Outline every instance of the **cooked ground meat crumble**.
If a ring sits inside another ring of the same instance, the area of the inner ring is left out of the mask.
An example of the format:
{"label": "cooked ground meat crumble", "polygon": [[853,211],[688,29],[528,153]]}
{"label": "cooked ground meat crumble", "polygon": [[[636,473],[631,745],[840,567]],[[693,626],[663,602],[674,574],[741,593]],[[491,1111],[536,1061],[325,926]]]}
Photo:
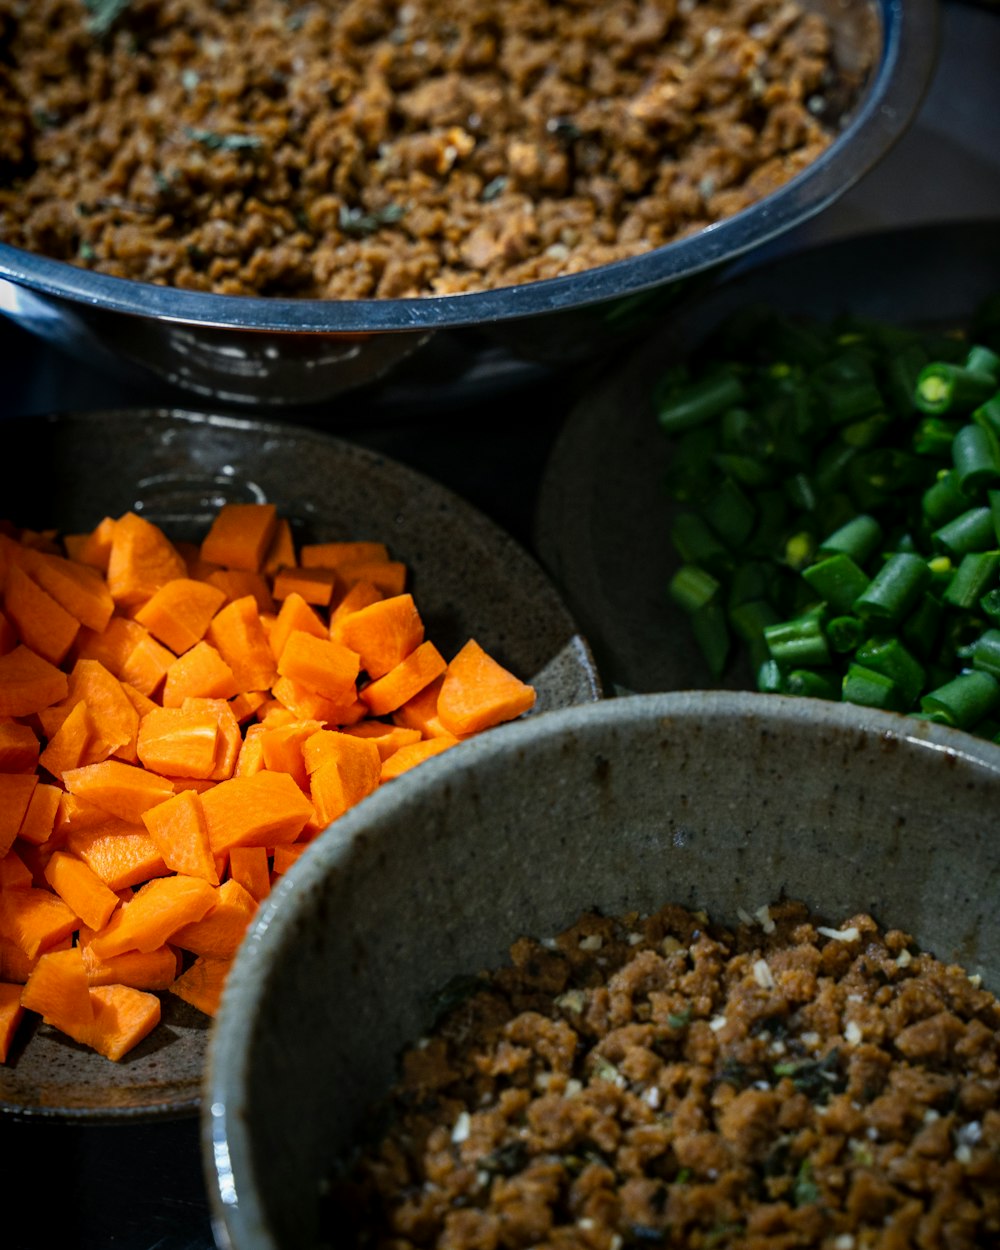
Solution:
{"label": "cooked ground meat crumble", "polygon": [[858,85],[837,70],[827,22],[787,0],[330,0],[0,0],[0,241],[113,275],[195,290],[291,297],[404,297],[485,289],[571,273],[647,251],[733,214],[783,185],[829,146],[838,115]]}
{"label": "cooked ground meat crumble", "polygon": [[474,980],[467,996],[406,1054],[389,1106],[390,1128],[329,1188],[331,1243],[390,1250],[622,1250],[626,1247],[861,1250],[961,1250],[1000,1245],[1000,1002],[962,969],[915,950],[906,933],[881,930],[867,914],[827,929],[800,904],[785,901],[728,930],[675,905],[647,918],[587,915],[553,941],[518,940],[508,965]]}

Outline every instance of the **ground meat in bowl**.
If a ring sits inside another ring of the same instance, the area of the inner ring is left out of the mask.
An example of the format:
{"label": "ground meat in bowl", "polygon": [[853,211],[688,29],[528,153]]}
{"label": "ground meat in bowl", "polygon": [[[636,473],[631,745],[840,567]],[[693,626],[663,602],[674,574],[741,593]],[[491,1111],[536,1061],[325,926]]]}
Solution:
{"label": "ground meat in bowl", "polygon": [[112,275],[222,294],[350,298],[423,296],[486,289],[571,273],[642,253],[730,216],[785,184],[830,146],[839,115],[859,84],[837,69],[827,21],[788,0],[385,0],[0,0],[0,241]]}
{"label": "ground meat in bowl", "polygon": [[466,994],[406,1056],[388,1107],[389,1129],[330,1185],[328,1218],[332,1244],[391,1250],[623,1250],[627,1247],[750,1250],[905,1250],[968,1250],[1000,1243],[1000,1002],[971,975],[916,949],[902,931],[883,932],[867,914],[827,928],[798,903],[781,903],[729,930],[675,905],[646,918],[587,915],[553,941],[518,940],[508,965],[458,987]]}

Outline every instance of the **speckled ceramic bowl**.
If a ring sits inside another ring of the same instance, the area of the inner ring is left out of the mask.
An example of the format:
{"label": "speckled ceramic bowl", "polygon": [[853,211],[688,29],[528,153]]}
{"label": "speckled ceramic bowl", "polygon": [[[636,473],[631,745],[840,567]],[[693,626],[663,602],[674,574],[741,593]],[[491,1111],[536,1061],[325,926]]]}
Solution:
{"label": "speckled ceramic bowl", "polygon": [[454,976],[497,966],[516,936],[552,936],[592,905],[612,914],[678,901],[727,922],[784,896],[803,900],[835,923],[864,909],[886,926],[905,928],[926,950],[981,974],[988,988],[1000,989],[1000,842],[995,835],[1000,786],[1000,749],[939,726],[852,706],[750,693],[698,692],[630,696],[558,711],[505,727],[443,754],[340,820],[315,854],[296,865],[262,909],[231,974],[210,1050],[202,1125],[206,1168],[218,1244],[233,1250],[290,1250],[319,1244],[319,1184],[362,1126],[366,1109],[389,1086],[399,1048],[429,1027],[433,996]]}
{"label": "speckled ceramic bowl", "polygon": [[[538,712],[600,697],[601,690],[589,650],[553,587],[534,560],[502,529],[449,490],[402,464],[358,446],[305,428],[189,412],[122,410],[6,420],[9,445],[18,448],[18,470],[4,485],[2,515],[16,524],[74,532],[132,508],[162,526],[172,537],[198,540],[222,502],[273,501],[292,524],[299,541],[379,537],[410,569],[410,583],[430,637],[449,656],[471,636],[512,670],[536,686]],[[43,1025],[20,1037],[0,1072],[0,1114],[94,1121],[193,1115],[198,1111],[209,1018],[172,995],[163,994],[163,1024],[117,1064]]]}

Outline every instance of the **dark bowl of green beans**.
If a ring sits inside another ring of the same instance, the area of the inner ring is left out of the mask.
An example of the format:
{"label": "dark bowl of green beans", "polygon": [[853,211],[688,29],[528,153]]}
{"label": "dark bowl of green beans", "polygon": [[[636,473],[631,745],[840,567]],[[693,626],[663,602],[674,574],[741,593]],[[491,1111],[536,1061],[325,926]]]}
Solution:
{"label": "dark bowl of green beans", "polygon": [[[1000,236],[990,223],[875,235],[791,259],[752,285],[730,292],[724,311],[684,352],[650,351],[576,417],[550,465],[540,537],[544,560],[580,614],[610,684],[640,691],[718,686],[844,702],[938,722],[1000,743]],[[569,549],[565,519],[590,508],[608,528],[589,567]],[[609,413],[637,413],[613,433],[621,449],[612,452]],[[613,552],[628,551],[631,558],[617,561],[617,583],[607,576]],[[626,490],[620,473],[627,460],[633,477]],[[603,589],[588,594],[591,575]]]}

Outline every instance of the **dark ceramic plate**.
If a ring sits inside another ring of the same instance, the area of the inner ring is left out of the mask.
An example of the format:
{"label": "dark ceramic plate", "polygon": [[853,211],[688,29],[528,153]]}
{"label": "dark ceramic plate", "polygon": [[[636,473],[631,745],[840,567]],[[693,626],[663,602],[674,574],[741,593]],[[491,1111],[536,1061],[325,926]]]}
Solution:
{"label": "dark ceramic plate", "polygon": [[668,537],[672,512],[663,485],[671,447],[656,424],[650,400],[653,384],[670,362],[682,359],[730,315],[746,305],[767,304],[787,312],[827,319],[848,312],[902,324],[948,326],[964,324],[981,300],[1000,291],[1000,222],[984,221],[911,227],[839,240],[746,267],[670,321],[572,411],[554,447],[543,478],[535,524],[536,548],[591,644],[603,677],[611,687],[640,693],[721,686],[737,690],[750,684],[749,673],[736,668],[721,683],[711,680],[680,611],[669,602],[666,588],[676,565]]}
{"label": "dark ceramic plate", "polygon": [[[178,411],[130,410],[5,420],[6,446],[15,450],[17,473],[8,473],[2,508],[5,517],[20,525],[74,531],[131,508],[161,525],[174,537],[198,539],[223,501],[273,501],[292,523],[300,542],[355,538],[381,538],[411,569],[411,586],[430,636],[447,656],[471,636],[539,691],[535,713],[598,699],[601,691],[590,651],[552,585],[535,561],[499,527],[448,490],[399,463],[349,443],[300,427]],[[198,1110],[209,1019],[165,993],[162,1026],[118,1063],[112,1063],[44,1025],[24,1034],[0,1072],[0,1111],[22,1116],[101,1120],[189,1115]]]}

